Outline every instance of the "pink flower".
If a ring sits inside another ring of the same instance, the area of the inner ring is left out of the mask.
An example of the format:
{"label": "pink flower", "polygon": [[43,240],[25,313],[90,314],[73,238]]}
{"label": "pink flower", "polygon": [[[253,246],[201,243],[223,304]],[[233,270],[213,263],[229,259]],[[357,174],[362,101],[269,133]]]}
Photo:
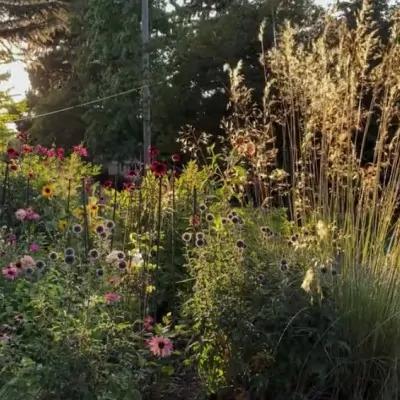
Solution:
{"label": "pink flower", "polygon": [[13,244],[15,244],[17,240],[17,238],[15,234],[10,234],[8,238],[8,243]]}
{"label": "pink flower", "polygon": [[117,303],[121,301],[122,300],[122,296],[118,294],[114,293],[108,293],[104,295],[104,299],[107,305],[108,304]]}
{"label": "pink flower", "polygon": [[25,218],[27,214],[26,210],[25,210],[21,208],[22,209],[18,209],[15,213],[15,217],[16,215],[17,220],[21,221],[25,220]]}
{"label": "pink flower", "polygon": [[46,152],[47,157],[52,158],[56,157],[57,155],[56,151],[55,149],[51,149]]}
{"label": "pink flower", "polygon": [[24,255],[20,260],[22,267],[32,267],[36,265],[35,261],[32,257],[28,255]]}
{"label": "pink flower", "polygon": [[73,147],[73,151],[83,157],[87,157],[88,154],[86,148],[82,146],[78,145],[80,146],[75,146]]}
{"label": "pink flower", "polygon": [[153,355],[161,357],[165,357],[170,356],[173,350],[173,345],[170,339],[166,337],[153,337],[147,342],[148,346],[153,354]]}
{"label": "pink flower", "polygon": [[2,273],[5,279],[10,280],[14,280],[16,279],[18,275],[18,271],[16,267],[10,264],[10,265],[2,269]]}
{"label": "pink flower", "polygon": [[40,218],[39,214],[38,214],[34,211],[32,207],[30,207],[25,210],[26,212],[25,220],[34,221],[38,221]]}
{"label": "pink flower", "polygon": [[144,328],[147,332],[148,331],[152,330],[154,321],[154,318],[150,316],[147,316],[144,320]]}
{"label": "pink flower", "polygon": [[29,248],[31,250],[29,251],[35,252],[40,250],[40,245],[39,245],[36,243],[32,243]]}
{"label": "pink flower", "polygon": [[39,154],[45,155],[47,154],[47,150],[44,146],[38,145],[37,144],[36,149]]}

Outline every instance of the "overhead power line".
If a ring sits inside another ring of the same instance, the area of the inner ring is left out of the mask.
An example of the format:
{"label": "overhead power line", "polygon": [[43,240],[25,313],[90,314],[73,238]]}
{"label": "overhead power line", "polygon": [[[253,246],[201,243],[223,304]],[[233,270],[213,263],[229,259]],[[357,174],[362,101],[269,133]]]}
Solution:
{"label": "overhead power line", "polygon": [[[144,84],[144,85],[130,89],[111,95],[94,100],[86,102],[72,106],[59,109],[45,113],[32,116],[29,116],[14,120],[9,123],[15,123],[41,118],[52,115],[72,110],[78,108],[83,107],[101,102],[107,100],[121,96],[137,91],[141,90],[149,85]],[[164,81],[159,81],[161,82],[154,83],[153,86],[166,82]]]}

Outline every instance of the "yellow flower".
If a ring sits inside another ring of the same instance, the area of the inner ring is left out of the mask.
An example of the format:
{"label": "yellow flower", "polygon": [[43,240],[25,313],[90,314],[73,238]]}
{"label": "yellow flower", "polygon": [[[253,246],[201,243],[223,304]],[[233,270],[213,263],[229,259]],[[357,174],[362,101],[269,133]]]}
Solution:
{"label": "yellow flower", "polygon": [[45,185],[44,187],[43,185],[41,192],[43,197],[49,197],[53,195],[54,193],[53,187],[49,185]]}
{"label": "yellow flower", "polygon": [[58,226],[59,230],[63,231],[67,228],[68,224],[69,223],[65,220],[61,220],[58,222]]}
{"label": "yellow flower", "polygon": [[146,293],[151,293],[155,291],[156,289],[157,288],[153,285],[148,285],[146,288]]}
{"label": "yellow flower", "polygon": [[97,204],[90,204],[88,205],[88,209],[90,213],[90,214],[95,215],[97,213],[98,209],[99,208]]}
{"label": "yellow flower", "polygon": [[76,217],[79,217],[77,218],[84,216],[85,212],[83,207],[81,205],[80,207],[76,208],[73,213]]}

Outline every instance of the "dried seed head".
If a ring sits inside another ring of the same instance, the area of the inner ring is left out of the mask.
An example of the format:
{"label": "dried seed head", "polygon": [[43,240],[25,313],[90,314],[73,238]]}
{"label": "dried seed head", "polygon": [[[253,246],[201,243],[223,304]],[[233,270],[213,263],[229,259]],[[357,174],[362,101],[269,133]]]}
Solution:
{"label": "dried seed head", "polygon": [[195,243],[197,247],[204,247],[205,243],[206,242],[202,239],[197,239]]}
{"label": "dried seed head", "polygon": [[244,249],[246,246],[244,241],[240,239],[238,241],[237,239],[236,246],[236,247],[240,249]]}
{"label": "dried seed head", "polygon": [[192,237],[192,234],[188,232],[185,232],[182,236],[183,241],[187,243],[191,241]]}
{"label": "dried seed head", "polygon": [[202,213],[203,212],[207,211],[207,206],[205,204],[201,204],[199,205],[199,209]]}
{"label": "dried seed head", "polygon": [[199,240],[204,240],[205,235],[204,234],[203,232],[197,232],[196,235],[196,239]]}

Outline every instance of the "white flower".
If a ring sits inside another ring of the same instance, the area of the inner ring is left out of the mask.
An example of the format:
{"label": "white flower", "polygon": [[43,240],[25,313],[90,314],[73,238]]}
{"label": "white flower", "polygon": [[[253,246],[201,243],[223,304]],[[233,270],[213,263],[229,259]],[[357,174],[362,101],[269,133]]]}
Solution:
{"label": "white flower", "polygon": [[138,266],[142,264],[143,262],[143,258],[141,253],[140,252],[136,252],[132,257],[131,261],[131,265],[134,266]]}
{"label": "white flower", "polygon": [[106,262],[109,264],[115,263],[119,261],[118,255],[119,251],[115,250],[114,250],[106,256]]}

